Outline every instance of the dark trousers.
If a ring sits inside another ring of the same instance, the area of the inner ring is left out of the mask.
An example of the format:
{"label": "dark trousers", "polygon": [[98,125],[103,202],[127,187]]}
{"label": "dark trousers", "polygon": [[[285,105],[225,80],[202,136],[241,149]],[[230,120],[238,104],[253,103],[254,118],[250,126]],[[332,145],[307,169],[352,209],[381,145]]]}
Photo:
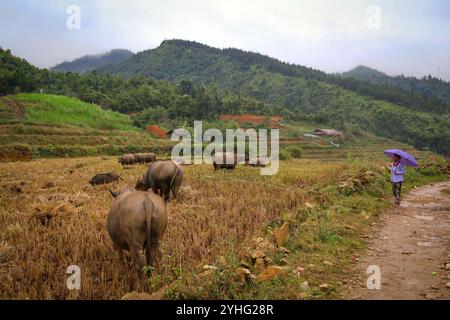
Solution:
{"label": "dark trousers", "polygon": [[402,182],[392,182],[392,188],[393,194],[395,198],[395,204],[400,205],[400,201],[402,185]]}

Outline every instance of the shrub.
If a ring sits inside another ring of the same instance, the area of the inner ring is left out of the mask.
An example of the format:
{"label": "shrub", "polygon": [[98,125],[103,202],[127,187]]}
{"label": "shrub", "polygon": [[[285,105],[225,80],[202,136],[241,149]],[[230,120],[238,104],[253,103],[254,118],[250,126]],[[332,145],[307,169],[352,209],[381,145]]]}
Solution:
{"label": "shrub", "polygon": [[297,158],[297,159],[301,158],[302,154],[302,149],[299,147],[293,146],[289,146],[291,147],[286,148],[286,150],[292,158]]}
{"label": "shrub", "polygon": [[289,160],[291,158],[290,153],[286,150],[282,150],[284,149],[280,150],[279,157],[280,160]]}

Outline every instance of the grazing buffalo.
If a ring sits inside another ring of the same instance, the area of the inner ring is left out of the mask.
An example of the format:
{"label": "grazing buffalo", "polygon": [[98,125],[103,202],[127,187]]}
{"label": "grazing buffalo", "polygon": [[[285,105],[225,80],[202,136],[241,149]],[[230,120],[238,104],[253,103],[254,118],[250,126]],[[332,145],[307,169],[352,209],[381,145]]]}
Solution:
{"label": "grazing buffalo", "polygon": [[251,166],[254,167],[265,167],[268,162],[269,161],[265,158],[261,157],[257,157],[245,161],[245,165]]}
{"label": "grazing buffalo", "polygon": [[143,153],[135,153],[133,154],[135,158],[135,163],[137,163],[141,164],[145,163],[145,157]]}
{"label": "grazing buffalo", "polygon": [[[124,159],[126,163],[127,164],[133,164],[137,163],[141,164],[148,163],[156,161],[156,155],[153,153],[133,153],[135,154],[130,154],[122,156],[119,160],[123,165]],[[133,157],[134,157],[132,161],[131,161],[132,157]],[[133,156],[131,157],[128,156]]]}
{"label": "grazing buffalo", "polygon": [[96,174],[93,178],[90,179],[89,183],[92,185],[106,184],[111,183],[123,178],[118,175],[114,173],[98,173],[100,174]]}
{"label": "grazing buffalo", "polygon": [[117,161],[123,165],[130,165],[135,163],[136,161],[136,157],[132,154],[126,154],[122,156]]}
{"label": "grazing buffalo", "polygon": [[156,155],[153,153],[138,153],[134,154],[136,161],[138,163],[144,164],[142,163],[148,163],[156,161]]}
{"label": "grazing buffalo", "polygon": [[212,157],[212,162],[215,170],[218,170],[223,168],[228,169],[235,169],[236,166],[239,162],[238,156],[233,152],[216,152]]}
{"label": "grazing buffalo", "polygon": [[[124,250],[129,251],[133,265],[137,268],[139,283],[137,286],[142,285],[144,276],[143,269],[144,265],[156,266],[157,258],[161,256],[159,248],[159,242],[165,231],[167,226],[167,216],[164,202],[161,197],[151,192],[137,191],[133,188],[127,187],[119,192],[110,191],[115,199],[109,212],[108,217],[108,231],[113,243],[115,249],[119,251],[121,258]],[[141,251],[145,250],[145,258]]]}
{"label": "grazing buffalo", "polygon": [[179,165],[174,162],[169,160],[170,161],[157,161],[151,164],[146,174],[140,179],[138,181],[136,185],[136,189],[145,191],[151,188],[155,194],[159,194],[164,197],[164,199],[167,203],[171,190],[174,197],[176,198],[183,179],[183,173]]}
{"label": "grazing buffalo", "polygon": [[143,153],[144,158],[144,162],[147,163],[155,162],[156,160],[156,154],[154,153]]}

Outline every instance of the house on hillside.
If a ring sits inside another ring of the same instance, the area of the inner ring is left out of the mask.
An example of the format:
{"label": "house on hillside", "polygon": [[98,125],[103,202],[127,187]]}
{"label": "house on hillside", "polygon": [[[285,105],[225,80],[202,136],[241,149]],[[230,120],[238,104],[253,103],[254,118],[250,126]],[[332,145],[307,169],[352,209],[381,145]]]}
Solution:
{"label": "house on hillside", "polygon": [[333,137],[344,138],[344,133],[340,131],[333,129],[316,129],[311,133],[317,136],[326,136]]}

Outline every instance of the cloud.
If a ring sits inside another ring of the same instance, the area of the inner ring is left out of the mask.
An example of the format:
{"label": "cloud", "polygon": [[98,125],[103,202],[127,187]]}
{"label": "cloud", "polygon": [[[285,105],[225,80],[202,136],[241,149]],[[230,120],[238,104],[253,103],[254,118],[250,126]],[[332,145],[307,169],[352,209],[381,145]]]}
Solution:
{"label": "cloud", "polygon": [[[75,58],[84,54],[93,54],[115,48],[125,48],[138,51],[156,47],[162,40],[176,38],[193,40],[217,47],[235,47],[264,53],[282,60],[314,67],[330,72],[342,71],[353,67],[358,64],[368,64],[389,73],[421,76],[430,73],[436,75],[438,65],[440,71],[439,76],[450,79],[450,45],[448,39],[450,32],[450,4],[445,0],[427,1],[351,0],[347,1],[325,0],[306,1],[298,0],[226,0],[168,0],[164,1],[146,0],[90,0],[48,0],[39,2],[25,0],[0,4],[0,46],[11,48],[17,54],[40,66],[48,67],[62,61]],[[65,10],[70,3],[81,7],[82,30],[70,31],[64,26],[67,15]],[[367,28],[368,13],[367,8],[372,5],[378,6],[381,11],[381,29]]]}

